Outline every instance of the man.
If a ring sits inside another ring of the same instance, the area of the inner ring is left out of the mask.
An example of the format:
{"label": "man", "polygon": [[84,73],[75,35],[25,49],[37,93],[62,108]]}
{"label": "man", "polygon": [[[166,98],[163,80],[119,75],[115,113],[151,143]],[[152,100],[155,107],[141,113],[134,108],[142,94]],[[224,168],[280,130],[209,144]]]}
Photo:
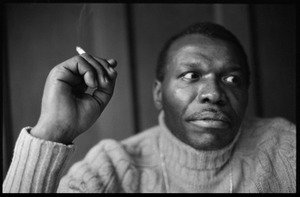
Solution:
{"label": "man", "polygon": [[[153,95],[156,107],[160,110],[159,125],[119,142],[112,140],[102,140],[90,150],[83,160],[74,164],[65,176],[61,178],[63,168],[74,150],[73,140],[91,126],[100,115],[112,96],[117,73],[114,69],[116,61],[97,58],[85,53],[74,57],[54,67],[47,79],[43,95],[41,115],[35,128],[23,128],[16,144],[13,160],[3,185],[3,192],[232,192],[296,192],[296,180],[295,125],[281,118],[271,119],[244,119],[248,96],[248,88],[250,84],[250,75],[245,52],[236,37],[223,27],[210,23],[197,23],[171,38],[164,47],[159,57],[153,91]],[[97,88],[92,95],[83,94],[86,88]]]}

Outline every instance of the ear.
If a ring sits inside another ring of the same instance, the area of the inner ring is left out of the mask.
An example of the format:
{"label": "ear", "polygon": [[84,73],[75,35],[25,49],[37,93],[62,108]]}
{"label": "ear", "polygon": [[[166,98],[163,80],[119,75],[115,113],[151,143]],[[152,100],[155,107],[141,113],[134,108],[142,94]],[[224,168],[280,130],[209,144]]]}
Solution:
{"label": "ear", "polygon": [[153,96],[155,107],[159,110],[163,109],[162,108],[162,92],[161,88],[162,86],[161,82],[156,79],[153,84]]}

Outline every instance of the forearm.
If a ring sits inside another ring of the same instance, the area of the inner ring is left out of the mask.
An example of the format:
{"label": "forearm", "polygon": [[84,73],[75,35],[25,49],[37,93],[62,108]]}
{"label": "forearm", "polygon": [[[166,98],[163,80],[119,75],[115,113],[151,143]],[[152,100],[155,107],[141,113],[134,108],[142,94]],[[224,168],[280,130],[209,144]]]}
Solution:
{"label": "forearm", "polygon": [[47,141],[34,137],[28,133],[26,129],[23,129],[17,141],[15,146],[14,155],[10,166],[3,184],[3,192],[6,193],[32,192],[36,193],[51,192],[56,192],[57,187],[64,167],[74,151],[75,148],[73,144],[68,146],[58,143]]}

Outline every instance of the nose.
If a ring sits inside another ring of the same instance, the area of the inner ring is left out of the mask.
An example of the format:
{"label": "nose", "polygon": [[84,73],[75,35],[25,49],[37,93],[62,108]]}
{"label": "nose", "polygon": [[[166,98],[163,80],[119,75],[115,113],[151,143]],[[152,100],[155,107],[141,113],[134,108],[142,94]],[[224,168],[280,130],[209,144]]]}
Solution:
{"label": "nose", "polygon": [[226,104],[226,100],[225,95],[222,88],[217,82],[215,79],[207,79],[199,86],[201,86],[199,89],[199,99],[200,103],[205,103],[214,104],[222,106]]}

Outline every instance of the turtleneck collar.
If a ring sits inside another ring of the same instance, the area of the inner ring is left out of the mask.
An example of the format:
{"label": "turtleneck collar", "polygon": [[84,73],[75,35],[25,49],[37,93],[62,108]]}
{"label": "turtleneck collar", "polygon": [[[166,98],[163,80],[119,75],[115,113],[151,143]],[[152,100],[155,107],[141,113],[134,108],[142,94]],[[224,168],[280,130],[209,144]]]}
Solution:
{"label": "turtleneck collar", "polygon": [[164,155],[166,162],[170,167],[172,166],[178,168],[184,167],[193,170],[216,170],[224,165],[230,158],[232,154],[232,151],[240,135],[240,130],[232,142],[224,148],[219,150],[207,151],[201,151],[194,148],[184,143],[171,133],[165,124],[164,119],[164,113],[162,110],[159,115],[159,124],[162,130],[162,134],[159,140],[159,144],[160,150]]}

